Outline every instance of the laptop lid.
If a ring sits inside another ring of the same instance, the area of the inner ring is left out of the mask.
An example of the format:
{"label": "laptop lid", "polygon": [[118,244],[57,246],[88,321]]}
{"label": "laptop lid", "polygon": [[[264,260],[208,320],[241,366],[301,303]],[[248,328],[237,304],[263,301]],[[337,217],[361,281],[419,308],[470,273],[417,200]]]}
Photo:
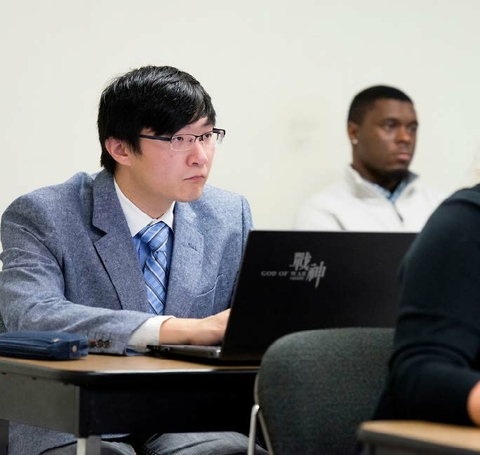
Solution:
{"label": "laptop lid", "polygon": [[[248,237],[231,304],[231,312],[221,350],[210,346],[206,358],[229,362],[258,362],[269,345],[279,337],[295,331],[326,328],[355,326],[378,327],[393,327],[396,319],[399,287],[398,278],[398,268],[402,258],[415,237],[416,233],[394,232],[306,231],[265,230],[252,230]],[[180,355],[184,350],[188,356],[200,356],[203,348],[188,346],[170,345],[161,349],[165,354]]]}

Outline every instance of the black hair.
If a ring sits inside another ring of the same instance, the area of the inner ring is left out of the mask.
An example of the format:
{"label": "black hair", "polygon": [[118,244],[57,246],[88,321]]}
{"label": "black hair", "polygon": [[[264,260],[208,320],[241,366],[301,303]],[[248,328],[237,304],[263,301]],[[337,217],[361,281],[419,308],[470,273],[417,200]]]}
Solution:
{"label": "black hair", "polygon": [[104,168],[113,173],[116,163],[105,147],[105,140],[111,137],[124,141],[129,144],[134,152],[141,153],[139,149],[139,135],[142,129],[147,128],[153,130],[154,135],[172,135],[184,127],[205,117],[210,125],[215,126],[216,115],[210,96],[196,79],[189,74],[171,66],[145,66],[128,72],[112,80],[102,93],[99,104],[97,123],[99,138],[102,150],[100,163]]}
{"label": "black hair", "polygon": [[414,104],[411,98],[402,91],[396,88],[382,85],[373,86],[358,93],[353,99],[350,106],[348,114],[348,121],[351,121],[357,124],[361,124],[367,111],[372,108],[376,100],[381,99],[394,99]]}

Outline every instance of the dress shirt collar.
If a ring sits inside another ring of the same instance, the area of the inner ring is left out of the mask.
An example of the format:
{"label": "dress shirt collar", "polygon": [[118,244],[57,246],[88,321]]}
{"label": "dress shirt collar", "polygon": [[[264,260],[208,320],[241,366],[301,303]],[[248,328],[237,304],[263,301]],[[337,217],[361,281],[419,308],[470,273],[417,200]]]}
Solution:
{"label": "dress shirt collar", "polygon": [[132,236],[133,237],[142,229],[153,221],[162,221],[169,226],[173,233],[173,226],[174,212],[175,201],[170,207],[159,219],[153,219],[134,204],[125,196],[119,187],[115,179],[114,180],[115,190]]}
{"label": "dress shirt collar", "polygon": [[389,200],[392,202],[396,202],[395,201],[406,186],[407,184],[407,179],[403,179],[392,192],[381,186],[375,183],[369,182],[374,187]]}

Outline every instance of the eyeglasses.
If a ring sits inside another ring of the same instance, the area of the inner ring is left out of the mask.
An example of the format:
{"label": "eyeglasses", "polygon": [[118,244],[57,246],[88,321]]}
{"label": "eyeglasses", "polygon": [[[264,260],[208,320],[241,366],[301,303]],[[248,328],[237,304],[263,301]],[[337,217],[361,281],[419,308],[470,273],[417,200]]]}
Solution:
{"label": "eyeglasses", "polygon": [[168,137],[151,135],[139,134],[139,137],[147,139],[164,141],[170,143],[171,150],[181,152],[191,149],[196,141],[198,139],[201,144],[206,147],[213,147],[221,144],[225,136],[226,132],[224,129],[219,129],[215,128],[211,131],[201,135],[187,134],[181,134]]}

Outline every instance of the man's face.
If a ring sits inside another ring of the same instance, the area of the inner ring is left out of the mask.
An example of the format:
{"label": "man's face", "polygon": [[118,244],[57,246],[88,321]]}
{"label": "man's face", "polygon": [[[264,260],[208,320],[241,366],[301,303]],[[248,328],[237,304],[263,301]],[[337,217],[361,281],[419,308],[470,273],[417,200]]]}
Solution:
{"label": "man's face", "polygon": [[[129,151],[123,166],[117,166],[116,177],[121,189],[134,204],[153,217],[159,217],[173,201],[188,202],[198,199],[201,195],[210,172],[215,151],[215,147],[206,147],[197,139],[189,150],[183,151],[172,151],[170,142],[140,138],[139,148],[142,154],[135,154]],[[208,123],[205,117],[198,121],[183,128],[175,133],[175,135],[186,134],[202,135],[212,130],[213,126]],[[146,129],[140,133],[150,135],[155,135],[153,131]]]}
{"label": "man's face", "polygon": [[350,138],[353,142],[358,141],[353,147],[353,167],[366,179],[386,187],[390,186],[388,182],[392,180],[398,182],[407,171],[414,155],[418,122],[414,108],[411,103],[392,99],[380,99],[375,101],[373,108],[368,109],[361,125],[349,121],[348,130]]}

